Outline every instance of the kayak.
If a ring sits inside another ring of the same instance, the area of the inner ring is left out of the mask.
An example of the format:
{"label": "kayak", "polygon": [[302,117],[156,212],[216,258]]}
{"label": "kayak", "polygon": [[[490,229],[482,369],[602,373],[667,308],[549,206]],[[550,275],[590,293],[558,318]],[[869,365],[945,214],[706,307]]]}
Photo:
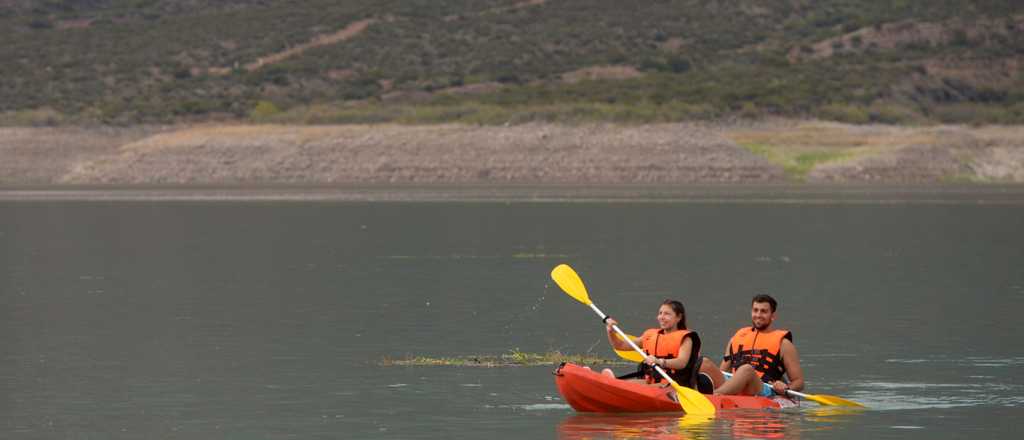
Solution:
{"label": "kayak", "polygon": [[[563,363],[554,372],[556,384],[565,401],[578,412],[614,413],[641,412],[681,412],[682,408],[678,402],[675,390],[671,387],[657,386],[612,378],[586,368],[570,363]],[[717,409],[778,409],[797,406],[796,401],[780,396],[771,397],[724,395],[705,395]]]}

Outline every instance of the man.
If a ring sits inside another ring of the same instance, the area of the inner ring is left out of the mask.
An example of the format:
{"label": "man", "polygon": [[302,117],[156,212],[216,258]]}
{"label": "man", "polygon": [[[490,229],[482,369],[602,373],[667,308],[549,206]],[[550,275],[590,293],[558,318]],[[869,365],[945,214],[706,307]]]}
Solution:
{"label": "man", "polygon": [[[720,384],[714,389],[714,394],[758,395],[769,397],[773,394],[785,396],[788,390],[799,391],[803,389],[804,382],[798,354],[789,331],[782,329],[775,329],[771,326],[776,317],[777,301],[769,295],[760,294],[753,297],[751,308],[752,327],[740,328],[726,346],[724,359],[718,368],[714,367],[712,360],[705,358],[701,370],[710,376],[714,384]],[[726,381],[722,371],[732,372],[733,376]]]}

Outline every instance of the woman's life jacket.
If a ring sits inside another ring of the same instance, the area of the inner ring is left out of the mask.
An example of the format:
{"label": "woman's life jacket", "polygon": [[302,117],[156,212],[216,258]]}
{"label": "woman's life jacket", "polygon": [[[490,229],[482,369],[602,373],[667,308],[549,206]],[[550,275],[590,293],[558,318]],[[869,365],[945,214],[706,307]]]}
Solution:
{"label": "woman's life jacket", "polygon": [[767,332],[761,332],[752,327],[744,327],[737,331],[730,341],[729,352],[723,359],[730,362],[730,368],[733,373],[742,365],[749,364],[753,367],[763,382],[768,383],[783,379],[785,374],[785,367],[782,360],[781,351],[781,344],[784,339],[792,340],[792,334],[788,330],[778,329]]}
{"label": "woman's life jacket", "polygon": [[[664,368],[671,378],[682,386],[694,387],[696,383],[696,376],[699,371],[698,365],[701,359],[700,352],[701,343],[697,333],[689,330],[676,330],[664,333],[659,329],[647,329],[641,336],[641,347],[646,354],[662,359],[673,359],[679,356],[680,347],[685,338],[690,338],[692,342],[690,355],[685,367],[681,369],[674,369]],[[653,368],[645,363],[641,362],[638,368],[637,376],[642,376],[650,383],[658,383],[664,380]]]}

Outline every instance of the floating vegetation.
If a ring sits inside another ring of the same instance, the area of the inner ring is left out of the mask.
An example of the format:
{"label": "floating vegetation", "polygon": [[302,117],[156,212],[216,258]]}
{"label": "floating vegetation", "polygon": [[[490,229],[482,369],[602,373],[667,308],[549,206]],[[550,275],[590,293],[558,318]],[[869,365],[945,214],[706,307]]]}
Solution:
{"label": "floating vegetation", "polygon": [[504,367],[557,365],[563,362],[568,362],[580,365],[624,365],[631,364],[621,360],[605,358],[592,355],[580,355],[564,354],[558,351],[552,351],[545,353],[528,353],[515,349],[506,354],[494,355],[475,355],[456,357],[444,357],[436,358],[424,356],[410,356],[403,359],[385,358],[378,363],[382,366],[447,366],[470,367]]}
{"label": "floating vegetation", "polygon": [[568,258],[569,256],[565,254],[557,254],[535,253],[521,252],[513,255],[512,257],[518,259],[534,259],[557,258]]}

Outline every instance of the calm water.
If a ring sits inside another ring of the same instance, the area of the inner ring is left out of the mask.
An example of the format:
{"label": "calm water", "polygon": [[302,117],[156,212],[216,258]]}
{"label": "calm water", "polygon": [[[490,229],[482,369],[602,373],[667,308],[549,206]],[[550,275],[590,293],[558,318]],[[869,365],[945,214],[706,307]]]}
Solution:
{"label": "calm water", "polygon": [[[767,203],[755,193],[740,199],[579,203],[483,202],[377,203],[314,201],[0,201],[0,437],[13,439],[72,438],[222,439],[609,438],[1015,438],[1014,422],[1024,417],[1024,351],[1019,328],[1024,298],[1024,191],[979,204],[979,194],[912,195],[875,202],[865,196],[790,197]],[[593,300],[633,333],[653,325],[657,304],[667,296],[684,300],[708,355],[718,357],[732,331],[749,322],[749,297],[767,291],[780,299],[779,325],[793,330],[808,379],[807,391],[839,395],[866,403],[871,410],[851,413],[806,404],[797,410],[727,414],[708,424],[689,426],[672,416],[599,416],[576,413],[559,398],[550,368],[378,367],[385,358],[497,355],[515,350],[610,354],[596,315],[558,290],[547,274],[562,261],[574,266],[586,282]]]}

